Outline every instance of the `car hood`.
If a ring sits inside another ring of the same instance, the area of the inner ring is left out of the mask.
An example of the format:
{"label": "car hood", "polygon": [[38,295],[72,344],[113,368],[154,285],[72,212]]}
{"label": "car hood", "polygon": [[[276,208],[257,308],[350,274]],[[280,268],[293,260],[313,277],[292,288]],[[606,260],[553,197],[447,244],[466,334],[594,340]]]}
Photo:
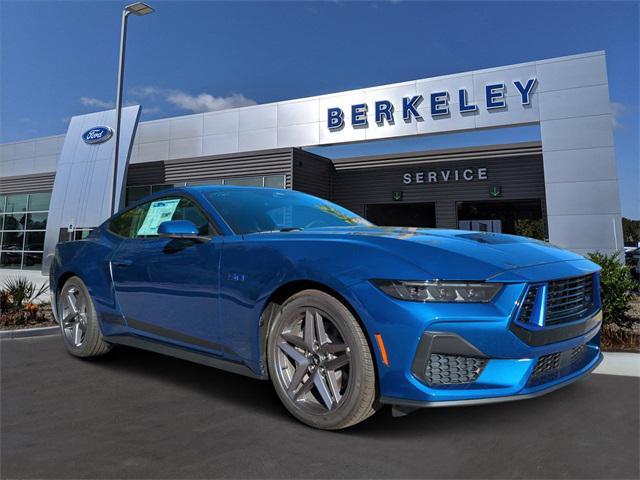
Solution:
{"label": "car hood", "polygon": [[[461,280],[488,279],[507,271],[567,261],[586,260],[581,256],[548,243],[529,238],[511,235],[471,231],[434,229],[387,227],[360,227],[316,228],[296,233],[304,237],[315,235],[356,239],[362,242],[376,244],[394,255],[399,256],[428,272],[435,278]],[[289,235],[294,232],[282,234]]]}

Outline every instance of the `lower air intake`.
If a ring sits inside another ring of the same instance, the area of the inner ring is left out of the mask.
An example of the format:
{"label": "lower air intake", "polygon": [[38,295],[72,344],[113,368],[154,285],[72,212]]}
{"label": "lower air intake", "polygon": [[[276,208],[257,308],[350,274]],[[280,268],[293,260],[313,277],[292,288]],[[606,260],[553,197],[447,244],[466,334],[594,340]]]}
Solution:
{"label": "lower air intake", "polygon": [[431,354],[427,363],[425,373],[425,378],[428,385],[455,385],[475,382],[487,363],[487,359],[474,357],[458,356],[438,354]]}
{"label": "lower air intake", "polygon": [[586,343],[570,350],[541,356],[538,360],[527,384],[528,387],[539,385],[553,381],[582,368],[593,358],[593,355],[589,355],[589,350]]}

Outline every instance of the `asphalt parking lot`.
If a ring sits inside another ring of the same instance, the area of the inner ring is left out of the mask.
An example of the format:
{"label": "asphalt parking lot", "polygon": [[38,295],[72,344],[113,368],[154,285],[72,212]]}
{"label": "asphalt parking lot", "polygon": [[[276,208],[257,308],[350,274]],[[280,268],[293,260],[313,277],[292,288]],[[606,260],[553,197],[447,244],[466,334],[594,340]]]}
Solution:
{"label": "asphalt parking lot", "polygon": [[363,424],[339,433],[316,431],[297,423],[281,406],[270,384],[155,354],[123,348],[100,360],[84,361],[69,357],[57,336],[1,341],[1,478],[13,478],[457,478],[639,478],[639,378],[594,374],[564,389],[533,400],[483,406],[423,410],[402,418],[392,418],[389,410],[383,410]]}

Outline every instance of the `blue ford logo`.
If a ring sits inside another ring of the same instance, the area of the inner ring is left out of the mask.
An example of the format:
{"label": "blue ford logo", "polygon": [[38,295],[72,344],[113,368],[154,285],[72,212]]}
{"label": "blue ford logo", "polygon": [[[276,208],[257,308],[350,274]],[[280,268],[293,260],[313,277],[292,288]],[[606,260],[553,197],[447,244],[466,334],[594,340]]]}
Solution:
{"label": "blue ford logo", "polygon": [[82,136],[83,141],[88,144],[95,144],[102,143],[108,140],[112,137],[113,131],[110,127],[104,126],[98,126],[90,129],[85,132]]}

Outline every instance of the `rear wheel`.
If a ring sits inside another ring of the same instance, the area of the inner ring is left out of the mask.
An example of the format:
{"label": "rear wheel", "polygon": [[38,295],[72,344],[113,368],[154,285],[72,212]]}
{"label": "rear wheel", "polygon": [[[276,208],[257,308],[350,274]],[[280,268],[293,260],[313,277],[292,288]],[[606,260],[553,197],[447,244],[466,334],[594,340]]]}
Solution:
{"label": "rear wheel", "polygon": [[286,408],[299,420],[316,428],[334,430],[345,428],[363,421],[375,412],[375,372],[372,358],[365,335],[351,312],[337,299],[323,292],[315,290],[305,290],[293,296],[285,302],[272,324],[268,341],[268,356],[269,372],[276,391]]}
{"label": "rear wheel", "polygon": [[68,351],[73,355],[79,357],[89,357],[102,355],[106,353],[112,348],[110,344],[105,342],[101,333],[94,305],[87,288],[79,277],[74,276],[68,279],[63,286],[57,299],[58,314],[63,340]]}

